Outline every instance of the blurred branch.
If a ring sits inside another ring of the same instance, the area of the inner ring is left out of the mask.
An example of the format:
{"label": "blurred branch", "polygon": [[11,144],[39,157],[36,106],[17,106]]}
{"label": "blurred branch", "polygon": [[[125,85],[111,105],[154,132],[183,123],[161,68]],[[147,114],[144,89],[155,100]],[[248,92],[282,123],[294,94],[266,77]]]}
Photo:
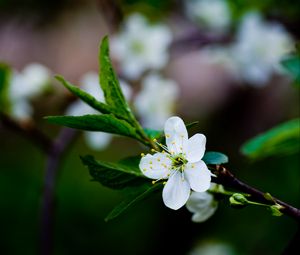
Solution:
{"label": "blurred branch", "polygon": [[40,130],[32,123],[22,123],[14,120],[7,115],[7,114],[0,112],[0,120],[3,125],[27,138],[35,144],[46,153],[48,153],[49,152],[52,145],[52,142],[50,138]]}
{"label": "blurred branch", "polygon": [[213,181],[215,182],[223,185],[240,191],[249,194],[254,201],[266,204],[274,205],[272,204],[276,203],[280,205],[284,207],[283,208],[279,210],[284,214],[288,215],[293,218],[300,222],[300,210],[276,198],[272,196],[272,201],[271,201],[265,197],[265,193],[246,184],[238,179],[227,169],[224,166],[218,165],[214,168],[213,173],[217,175],[217,177],[215,177]]}
{"label": "blurred branch", "polygon": [[41,226],[40,233],[41,241],[40,254],[47,255],[53,254],[55,215],[54,208],[55,210],[55,189],[57,177],[58,177],[59,169],[62,158],[68,150],[74,140],[75,135],[77,134],[76,130],[71,129],[67,128],[63,128],[57,137],[54,141],[48,154],[44,183],[44,189],[42,201],[41,222]]}
{"label": "blurred branch", "polygon": [[184,53],[187,51],[191,51],[195,49],[198,49],[207,45],[220,44],[226,44],[231,42],[232,40],[231,36],[227,35],[221,35],[205,33],[197,30],[180,38],[175,39],[170,46],[170,49],[172,53],[178,52],[180,53]]}
{"label": "blurred branch", "polygon": [[108,26],[111,33],[113,33],[117,31],[123,19],[123,15],[120,7],[116,0],[98,0],[97,3],[99,7],[99,9],[101,13],[105,19]]}

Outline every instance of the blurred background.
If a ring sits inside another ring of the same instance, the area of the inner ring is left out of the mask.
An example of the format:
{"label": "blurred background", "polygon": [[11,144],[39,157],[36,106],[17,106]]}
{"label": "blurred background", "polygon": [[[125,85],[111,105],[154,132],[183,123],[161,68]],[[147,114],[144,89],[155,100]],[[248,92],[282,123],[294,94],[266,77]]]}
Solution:
{"label": "blurred background", "polygon": [[[228,167],[242,180],[299,208],[300,194],[299,152],[255,161],[248,159],[241,154],[240,147],[245,141],[277,124],[299,117],[299,88],[292,85],[292,78],[280,67],[280,61],[292,53],[299,38],[300,10],[298,1],[250,1],[216,0],[162,1],[152,0],[100,1],[0,0],[0,61],[10,66],[12,71],[10,85],[7,91],[8,106],[0,109],[14,121],[23,127],[34,126],[54,139],[61,128],[47,123],[42,117],[52,115],[78,115],[93,113],[73,97],[53,78],[54,74],[61,74],[68,81],[81,86],[102,101],[103,96],[97,86],[97,78],[98,62],[97,58],[99,41],[106,35],[110,36],[111,53],[124,93],[142,124],[147,128],[161,129],[165,120],[172,115],[181,116],[186,122],[199,121],[198,125],[190,129],[190,134],[199,132],[207,135],[207,150],[220,151],[228,155],[230,160]],[[191,214],[184,207],[176,212],[164,207],[160,193],[141,203],[114,221],[104,223],[104,218],[122,199],[122,194],[91,181],[88,171],[81,163],[79,156],[89,154],[106,161],[114,161],[144,152],[146,148],[129,139],[85,132],[83,135],[78,133],[60,163],[55,187],[53,254],[201,254],[206,255],[217,254],[280,254],[295,234],[298,225],[288,217],[272,217],[268,211],[260,207],[249,207],[237,210],[230,207],[226,201],[221,202],[217,211],[208,221],[199,224],[191,222]],[[40,241],[44,182],[47,156],[32,142],[2,123],[0,127],[0,185],[1,203],[0,254],[43,254]]]}

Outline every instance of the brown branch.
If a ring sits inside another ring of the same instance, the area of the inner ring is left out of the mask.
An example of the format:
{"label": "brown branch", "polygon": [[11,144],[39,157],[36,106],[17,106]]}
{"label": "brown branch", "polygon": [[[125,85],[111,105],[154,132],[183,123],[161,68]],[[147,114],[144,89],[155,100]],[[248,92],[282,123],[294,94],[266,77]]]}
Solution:
{"label": "brown branch", "polygon": [[71,145],[77,132],[75,130],[67,128],[62,128],[58,136],[55,140],[48,154],[44,183],[44,189],[42,201],[41,222],[40,236],[41,240],[40,245],[40,254],[47,255],[53,254],[54,245],[54,235],[55,211],[54,213],[55,205],[55,189],[61,161],[66,152]]}
{"label": "brown branch", "polygon": [[36,145],[43,151],[46,153],[48,153],[52,145],[52,142],[50,138],[39,130],[34,124],[30,123],[23,123],[16,121],[3,112],[0,112],[0,120],[3,125],[8,128],[20,134],[31,141]]}
{"label": "brown branch", "polygon": [[276,203],[282,206],[283,206],[283,208],[279,210],[284,214],[288,215],[298,221],[300,221],[300,210],[274,197],[273,196],[273,201],[271,201],[266,198],[265,197],[265,193],[253,187],[246,184],[238,179],[227,169],[223,166],[217,165],[214,170],[214,175],[215,173],[217,177],[214,178],[214,182],[221,184],[227,187],[232,188],[245,193],[249,194],[251,197],[250,197],[253,201],[272,205]]}

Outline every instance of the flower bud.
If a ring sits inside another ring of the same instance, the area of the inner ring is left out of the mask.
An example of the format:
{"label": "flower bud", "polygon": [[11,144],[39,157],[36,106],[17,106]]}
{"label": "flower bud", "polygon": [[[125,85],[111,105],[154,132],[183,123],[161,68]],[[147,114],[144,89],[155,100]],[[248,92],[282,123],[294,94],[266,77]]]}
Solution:
{"label": "flower bud", "polygon": [[230,205],[234,207],[239,208],[243,207],[248,204],[248,201],[244,195],[239,193],[234,193],[229,199]]}

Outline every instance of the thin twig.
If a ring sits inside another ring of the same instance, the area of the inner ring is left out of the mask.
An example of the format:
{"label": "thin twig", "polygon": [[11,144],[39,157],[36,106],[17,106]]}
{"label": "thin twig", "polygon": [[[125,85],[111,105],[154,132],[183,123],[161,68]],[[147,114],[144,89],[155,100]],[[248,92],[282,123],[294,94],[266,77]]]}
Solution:
{"label": "thin twig", "polygon": [[41,221],[41,228],[40,233],[41,241],[40,254],[47,255],[53,254],[54,245],[54,232],[55,214],[54,210],[55,206],[55,189],[57,177],[58,177],[59,169],[62,158],[72,143],[77,132],[75,130],[67,128],[63,128],[54,142],[48,154],[44,183],[44,189],[42,202]]}
{"label": "thin twig", "polygon": [[20,134],[30,140],[46,153],[48,153],[52,145],[52,143],[51,139],[34,125],[33,123],[23,124],[20,122],[16,121],[3,112],[0,112],[0,120],[3,125],[12,130]]}
{"label": "thin twig", "polygon": [[214,173],[218,176],[214,178],[214,182],[221,184],[227,187],[232,188],[237,190],[248,194],[251,195],[251,199],[257,202],[261,202],[261,203],[273,205],[275,203],[279,204],[279,205],[283,206],[283,208],[279,210],[285,214],[290,216],[298,221],[300,221],[300,210],[274,197],[272,201],[271,201],[265,197],[265,193],[253,187],[246,184],[238,179],[227,169],[223,166],[217,165],[214,171]]}

